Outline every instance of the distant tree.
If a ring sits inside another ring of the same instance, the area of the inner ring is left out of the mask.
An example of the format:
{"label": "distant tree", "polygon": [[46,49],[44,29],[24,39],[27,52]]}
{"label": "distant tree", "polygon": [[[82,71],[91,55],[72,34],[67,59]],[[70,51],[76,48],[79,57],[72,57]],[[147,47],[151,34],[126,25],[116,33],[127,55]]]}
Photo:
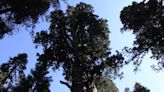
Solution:
{"label": "distant tree", "polygon": [[[24,54],[18,54],[18,56],[11,58],[10,59],[7,63],[3,63],[0,67],[0,91],[3,92],[7,92],[15,86],[19,81],[20,80],[24,78],[25,76],[24,71],[26,68],[27,59],[27,55],[23,53]],[[4,91],[5,90],[7,91]]]}
{"label": "distant tree", "polygon": [[97,92],[119,92],[117,87],[116,86],[113,82],[113,81],[106,77],[101,77],[103,78],[99,78],[95,79],[95,84],[97,88]]}
{"label": "distant tree", "polygon": [[133,91],[129,91],[129,88],[125,88],[125,91],[123,92],[150,92],[150,90],[143,86],[139,83],[136,83],[134,87],[134,90]]}
{"label": "distant tree", "polygon": [[136,83],[134,87],[134,91],[132,92],[150,92],[150,90],[143,86],[138,83]]}
{"label": "distant tree", "polygon": [[48,68],[49,67],[46,62],[42,63],[44,62],[41,63],[39,61],[36,65],[35,69],[31,71],[31,75],[30,73],[27,77],[24,77],[17,83],[18,84],[12,87],[14,88],[10,89],[14,92],[21,92],[19,91],[28,92],[50,92],[50,81],[52,80],[51,77],[47,75],[49,73]]}
{"label": "distant tree", "polygon": [[160,70],[162,67],[163,69],[164,64],[163,60],[164,56],[164,18],[164,12],[163,0],[147,0],[149,1],[144,0],[144,1],[139,3],[135,2],[131,3],[133,4],[123,8],[125,9],[123,9],[121,12],[121,13],[120,17],[123,24],[122,32],[123,31],[129,30],[132,31],[135,36],[135,39],[134,44],[132,48],[129,48],[125,47],[125,50],[126,52],[131,54],[131,61],[134,61],[134,64],[138,66],[139,65],[141,64],[141,61],[144,56],[150,51],[152,53],[152,57],[150,57],[160,61],[158,62]]}
{"label": "distant tree", "polygon": [[[47,67],[41,67],[45,64],[41,63],[37,63],[35,69],[30,72],[32,73],[27,76],[26,77],[24,72],[26,68],[27,59],[27,55],[24,53],[22,54],[18,54],[18,56],[14,57],[9,59],[9,61],[4,63],[0,65],[0,92],[23,92],[31,92],[35,91],[42,92],[48,92],[49,88],[49,84],[50,78],[49,76],[48,78],[46,74],[48,73]],[[39,17],[44,16],[51,6],[53,6],[55,9],[59,8],[59,4],[60,4],[59,0],[0,0],[0,39],[2,39],[3,38],[5,34],[10,34],[14,32],[18,25],[19,26],[25,26],[28,28],[32,26],[38,21]],[[64,1],[66,0],[62,0]]]}
{"label": "distant tree", "polygon": [[51,67],[55,69],[62,67],[64,70],[63,74],[65,78],[66,82],[62,81],[60,82],[63,84],[67,85],[70,89],[73,92],[93,92],[93,89],[95,89],[95,85],[94,81],[96,77],[97,76],[101,77],[104,73],[108,73],[112,78],[112,75],[119,76],[120,74],[118,73],[119,69],[123,66],[123,62],[124,58],[122,56],[118,51],[115,55],[111,55],[109,47],[109,31],[107,27],[107,21],[98,17],[97,15],[93,14],[93,7],[90,5],[84,3],[80,3],[75,7],[69,6],[65,14],[62,10],[58,10],[54,11],[51,14],[51,24],[49,29],[51,29],[48,31],[44,30],[36,34],[34,42],[44,47],[44,53],[42,54],[38,54],[39,59],[38,59],[40,63],[47,63],[46,65]]}
{"label": "distant tree", "polygon": [[10,59],[7,63],[3,63],[0,67],[0,92],[33,92],[50,92],[49,86],[50,86],[51,77],[48,77],[47,74],[49,73],[48,70],[48,66],[44,64],[47,64],[42,62],[43,63],[38,62],[34,70],[31,70],[31,74],[25,75],[25,72],[27,60],[27,55],[23,53],[24,54],[17,54],[19,55],[13,58],[10,58]]}

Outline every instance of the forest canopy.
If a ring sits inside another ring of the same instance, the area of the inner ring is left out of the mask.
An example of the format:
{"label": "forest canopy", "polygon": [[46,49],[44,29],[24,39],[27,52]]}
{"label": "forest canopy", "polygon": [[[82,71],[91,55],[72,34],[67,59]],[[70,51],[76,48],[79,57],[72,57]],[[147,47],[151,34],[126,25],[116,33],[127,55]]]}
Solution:
{"label": "forest canopy", "polygon": [[[145,55],[151,52],[152,56],[150,57],[158,61],[158,67],[152,66],[156,69],[159,70],[163,69],[164,65],[164,31],[163,33],[164,27],[163,0],[144,0],[141,2],[132,2],[132,4],[124,7],[120,13],[120,19],[123,25],[121,29],[122,32],[131,31],[133,35],[134,33],[135,39],[132,47],[125,47],[122,52],[117,51],[112,53],[110,45],[110,39],[109,35],[112,30],[109,30],[108,24],[107,20],[100,17],[94,12],[94,8],[91,4],[87,4],[83,2],[81,2],[74,6],[69,5],[66,0],[2,0],[0,2],[0,40],[6,36],[4,35],[9,35],[24,28],[23,30],[30,29],[30,31],[35,33],[31,36],[33,43],[36,47],[36,49],[41,47],[41,52],[36,52],[36,58],[35,67],[31,69],[30,73],[26,74],[26,67],[29,62],[34,62],[28,59],[29,54],[25,53],[19,53],[15,56],[11,57],[5,62],[0,65],[0,91],[3,92],[51,92],[50,85],[54,78],[49,74],[57,70],[62,69],[62,75],[64,78],[64,80],[60,80],[60,83],[68,87],[71,92],[95,92],[99,91],[104,92],[118,92],[118,89],[112,81],[113,78],[122,78],[124,72],[120,71],[123,67],[131,62],[134,64],[136,70],[141,63]],[[46,19],[46,22],[50,24],[48,29],[37,31],[35,31],[35,26],[39,21],[40,18]],[[150,90],[138,83],[136,83],[133,92],[149,92]],[[60,6],[61,1],[64,1],[67,7],[65,12]],[[129,92],[129,90],[127,89],[124,91]],[[127,54],[130,57],[126,57]]]}

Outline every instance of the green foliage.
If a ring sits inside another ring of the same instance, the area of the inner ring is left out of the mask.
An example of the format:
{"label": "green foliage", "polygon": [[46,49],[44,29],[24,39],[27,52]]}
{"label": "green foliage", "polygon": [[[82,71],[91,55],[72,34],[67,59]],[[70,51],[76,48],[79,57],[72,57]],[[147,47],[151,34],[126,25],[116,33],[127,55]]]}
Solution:
{"label": "green foliage", "polygon": [[64,75],[67,82],[60,82],[67,85],[72,91],[73,92],[78,92],[82,91],[85,86],[88,89],[90,89],[92,84],[93,84],[94,78],[96,76],[100,76],[105,72],[111,74],[109,75],[116,74],[117,76],[119,68],[121,68],[123,64],[123,58],[122,56],[118,51],[116,55],[110,55],[109,42],[109,31],[107,27],[107,21],[98,17],[98,16],[93,13],[93,7],[90,5],[84,3],[80,3],[75,7],[69,6],[65,14],[62,10],[58,10],[54,11],[51,14],[51,20],[50,31],[44,31],[44,30],[39,33],[36,34],[34,42],[44,47],[44,53],[40,55],[38,55],[39,57],[39,61],[45,61],[51,66],[55,69],[57,69],[60,65],[64,70],[63,76]]}
{"label": "green foliage", "polygon": [[[47,11],[49,10],[50,6],[53,6],[53,8],[58,9],[59,7],[59,0],[0,0],[0,38],[3,38],[5,34],[9,34],[13,33],[13,32],[18,25],[20,26],[20,25],[28,27],[28,28],[32,26],[38,21],[39,17],[44,16]],[[62,0],[64,1],[66,0]]]}
{"label": "green foliage", "polygon": [[48,77],[47,74],[49,73],[48,70],[48,64],[47,66],[45,62],[38,62],[35,69],[30,72],[32,73],[27,76],[25,76],[24,70],[26,69],[27,57],[27,55],[25,54],[17,54],[19,55],[13,58],[9,58],[11,59],[6,63],[3,63],[0,67],[0,91],[3,92],[11,92],[9,91],[16,92],[21,92],[19,91],[28,92],[50,92],[49,88],[50,84],[49,82],[51,81],[51,77]]}
{"label": "green foliage", "polygon": [[5,92],[1,90],[8,90],[12,89],[12,87],[20,81],[17,80],[20,80],[25,77],[24,71],[26,68],[27,59],[27,55],[23,53],[24,54],[18,54],[18,56],[11,58],[10,59],[7,63],[3,63],[0,67],[0,73],[1,77],[0,82],[0,90],[3,92]]}
{"label": "green foliage", "polygon": [[48,70],[48,65],[47,67],[46,63],[42,62],[38,62],[36,65],[35,69],[31,71],[31,75],[30,73],[27,77],[22,78],[20,82],[12,88],[12,91],[17,92],[21,91],[26,92],[50,92],[50,88],[49,90],[50,85],[51,77],[48,77],[47,74],[49,73]]}
{"label": "green foliage", "polygon": [[97,78],[95,81],[95,84],[97,88],[98,92],[118,92],[118,89],[113,82],[113,81],[108,78],[104,77],[100,78],[101,79]]}
{"label": "green foliage", "polygon": [[11,33],[11,32],[15,27],[15,26],[19,24],[23,24],[27,26],[29,26],[36,22],[38,20],[39,16],[45,14],[45,13],[49,8],[50,4],[50,0],[1,0],[0,3],[0,35],[1,39],[6,33]]}
{"label": "green foliage", "polygon": [[159,60],[159,67],[163,67],[164,63],[163,65],[164,49],[164,31],[163,33],[164,27],[164,16],[163,12],[164,8],[162,3],[164,2],[161,0],[150,0],[146,2],[145,0],[144,1],[139,3],[135,2],[131,3],[133,4],[126,7],[121,11],[121,13],[120,17],[123,24],[123,26],[122,30],[130,30],[135,34],[135,38],[136,40],[134,42],[133,48],[125,48],[125,51],[133,55],[131,57],[132,62],[133,61],[135,61],[134,64],[139,65],[140,65],[142,59],[146,54],[149,50],[152,54],[152,57],[150,58],[153,58],[157,60]]}
{"label": "green foliage", "polygon": [[[61,83],[68,86],[72,92],[82,92],[86,91],[88,92],[92,91],[95,84],[94,81],[96,80],[95,75],[99,79],[105,74],[111,77],[120,76],[119,70],[124,64],[122,54],[117,51],[115,55],[111,55],[109,44],[109,31],[107,23],[107,20],[100,18],[92,12],[94,12],[92,5],[81,3],[74,7],[69,5],[66,13],[59,9],[56,9],[51,12],[51,18],[50,22],[51,24],[49,30],[44,30],[37,33],[34,39],[34,43],[43,46],[43,54],[38,53],[37,56],[38,56],[37,63],[35,69],[31,70],[31,74],[25,76],[24,71],[26,67],[27,59],[27,54],[19,54],[15,57],[10,59],[7,63],[2,64],[0,67],[0,73],[1,77],[0,81],[1,83],[0,87],[0,91],[5,92],[10,92],[8,91],[17,92],[50,92],[49,85],[50,87],[51,76],[48,77],[49,69],[53,68],[55,70],[60,68],[58,67],[63,67],[63,75],[65,78],[66,82],[61,81]],[[6,33],[13,31],[16,25],[23,24],[27,24],[28,28],[32,24],[36,22],[40,16],[45,14],[45,13],[49,8],[50,5],[58,6],[55,4],[59,3],[59,0],[23,0],[0,0],[0,35],[1,39]],[[107,80],[103,80],[99,82],[99,84],[106,83],[104,85],[111,84]],[[100,90],[102,90],[100,87],[99,85]]]}

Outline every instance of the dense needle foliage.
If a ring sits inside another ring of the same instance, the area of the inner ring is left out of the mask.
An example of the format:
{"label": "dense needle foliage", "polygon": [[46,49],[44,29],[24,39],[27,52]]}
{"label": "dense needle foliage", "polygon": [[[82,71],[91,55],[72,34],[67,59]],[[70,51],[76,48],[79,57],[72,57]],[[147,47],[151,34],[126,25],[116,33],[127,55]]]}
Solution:
{"label": "dense needle foliage", "polygon": [[149,51],[152,53],[152,57],[150,58],[153,58],[159,61],[159,68],[162,68],[164,64],[163,62],[164,54],[164,14],[163,10],[164,12],[163,0],[147,0],[149,1],[144,0],[144,1],[139,3],[135,2],[131,3],[133,4],[126,7],[121,11],[121,13],[120,17],[123,24],[123,28],[122,29],[123,31],[128,30],[132,31],[135,36],[135,39],[134,44],[132,48],[125,48],[125,51],[131,54],[131,60],[134,60],[134,64],[139,65],[140,65],[142,59]]}
{"label": "dense needle foliage", "polygon": [[[94,11],[92,5],[81,3],[76,6],[77,7],[69,6],[65,13],[59,9],[55,9],[51,12],[50,19],[50,26],[49,30],[43,30],[35,34],[34,42],[37,46],[39,45],[43,46],[43,53],[38,53],[37,55],[38,57],[35,69],[31,70],[31,73],[25,76],[24,72],[25,68],[27,55],[25,54],[20,54],[12,59],[8,62],[1,65],[1,74],[0,78],[1,84],[1,90],[5,92],[11,91],[13,92],[17,92],[21,91],[26,92],[50,92],[49,85],[50,87],[51,76],[48,76],[49,72],[51,68],[55,70],[62,66],[63,70],[63,76],[65,77],[65,81],[60,81],[61,83],[66,85],[73,92],[93,92],[95,85],[95,81],[98,77],[100,79],[104,75],[108,75],[108,77],[113,77],[120,76],[119,69],[124,65],[123,61],[124,59],[121,54],[117,51],[115,55],[111,55],[109,44],[109,31],[107,21],[99,17],[93,13]],[[0,2],[4,5],[1,10],[1,19],[4,18],[1,22],[3,24],[0,29],[1,33],[2,32],[0,36],[3,37],[4,34],[10,32],[6,29],[12,29],[12,25],[20,24],[25,23],[30,24],[29,21],[36,22],[40,15],[44,14],[47,10],[49,6],[52,1],[45,0],[41,0],[40,4],[36,5],[34,3],[38,1],[23,1],[15,0],[10,2],[4,1]],[[20,4],[22,1],[22,5],[15,6],[15,4]],[[25,11],[21,11],[22,8]],[[27,10],[26,14],[24,12]],[[3,70],[8,70],[6,72]]]}
{"label": "dense needle foliage", "polygon": [[51,21],[50,30],[48,31],[42,31],[36,34],[34,42],[43,46],[44,48],[44,54],[39,55],[41,61],[43,61],[49,63],[55,69],[59,67],[60,65],[64,70],[63,75],[64,75],[67,82],[60,81],[62,82],[60,83],[66,84],[72,91],[73,92],[83,92],[84,88],[86,88],[87,92],[93,87],[95,78],[96,76],[100,76],[104,73],[107,73],[111,75],[109,76],[115,75],[119,75],[118,73],[119,67],[120,69],[123,65],[123,58],[122,56],[118,51],[115,56],[110,54],[109,43],[109,31],[107,27],[107,21],[98,17],[98,16],[93,13],[93,7],[90,5],[84,3],[80,3],[75,7],[69,6],[65,14],[62,10],[58,10],[54,11],[51,14]]}
{"label": "dense needle foliage", "polygon": [[[49,10],[50,6],[54,6],[55,9],[57,9],[59,5],[59,0],[0,0],[0,38],[3,38],[5,34],[10,34],[15,32],[12,31],[16,31],[18,27],[16,26],[26,26],[28,28],[32,26],[37,22],[40,17],[45,15],[48,10]],[[64,1],[66,0],[62,0]]]}

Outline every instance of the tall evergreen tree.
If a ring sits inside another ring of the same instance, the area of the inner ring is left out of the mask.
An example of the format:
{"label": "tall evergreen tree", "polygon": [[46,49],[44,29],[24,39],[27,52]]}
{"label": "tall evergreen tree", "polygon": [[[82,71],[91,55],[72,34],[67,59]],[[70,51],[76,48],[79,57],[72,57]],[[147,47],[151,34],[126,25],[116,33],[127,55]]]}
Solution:
{"label": "tall evergreen tree", "polygon": [[119,75],[118,70],[123,66],[123,62],[124,58],[122,56],[118,51],[115,55],[111,55],[109,47],[109,31],[107,27],[107,21],[98,17],[98,16],[93,13],[93,7],[90,5],[84,3],[80,3],[75,7],[69,6],[65,14],[62,10],[57,10],[51,13],[51,21],[50,30],[48,31],[40,31],[42,32],[36,34],[34,42],[44,47],[44,53],[39,55],[38,54],[40,63],[41,62],[45,62],[56,70],[60,65],[64,70],[63,74],[65,77],[66,82],[61,81],[61,83],[67,85],[70,89],[73,92],[92,92],[95,87],[94,81],[96,77],[97,76],[101,77],[104,73],[108,73],[111,77],[114,73],[114,75]]}
{"label": "tall evergreen tree", "polygon": [[[10,92],[8,91],[17,92],[21,91],[26,92],[48,92],[51,90],[49,89],[51,78],[47,74],[49,73],[48,69],[52,68],[55,70],[61,67],[64,69],[63,75],[64,75],[66,82],[62,81],[61,82],[69,87],[72,92],[94,92],[94,89],[96,89],[95,80],[99,78],[105,74],[109,74],[110,77],[120,76],[119,69],[123,66],[123,62],[124,58],[122,56],[118,51],[115,55],[111,55],[109,47],[109,31],[107,25],[106,20],[100,18],[93,13],[93,6],[83,3],[79,3],[76,7],[69,6],[65,14],[62,10],[56,10],[51,13],[51,23],[49,31],[44,30],[36,34],[34,42],[39,45],[41,45],[45,48],[43,49],[44,53],[38,54],[38,61],[34,70],[27,76],[25,76],[24,71],[26,67],[27,59],[27,55],[23,53],[24,54],[19,54],[15,57],[10,59],[7,63],[2,64],[0,67],[0,91],[5,92]],[[44,14],[49,8],[50,5],[59,3],[59,0],[40,0],[35,1],[27,0],[23,1],[19,0],[0,0],[0,35],[1,39],[6,33],[9,33],[14,30],[15,26],[21,24],[26,24],[30,25],[34,23],[38,20],[39,16]]]}
{"label": "tall evergreen tree", "polygon": [[[103,73],[114,74],[119,75],[118,72],[119,68],[122,67],[123,61],[123,57],[118,51],[116,55],[110,55],[110,50],[108,47],[109,43],[108,38],[109,31],[107,27],[106,20],[99,19],[97,15],[93,14],[93,6],[81,3],[75,7],[69,7],[66,13],[64,13],[60,10],[57,10],[51,13],[51,21],[50,32],[42,31],[36,35],[34,42],[38,44],[42,44],[44,48],[44,54],[38,54],[38,62],[35,69],[27,76],[24,75],[24,69],[25,69],[27,54],[20,54],[16,57],[10,59],[9,62],[5,63],[0,66],[1,70],[1,86],[0,90],[5,92],[9,91],[20,92],[18,91],[31,92],[50,92],[49,85],[50,80],[51,82],[51,77],[47,77],[49,67],[56,69],[60,68],[59,66],[63,67],[64,71],[63,75],[64,75],[67,82],[60,81],[61,83],[66,85],[70,88],[72,92],[92,92],[95,87],[95,76],[98,76],[100,78]],[[28,18],[31,20],[38,18],[26,15],[21,17],[19,22],[19,15],[17,20],[13,15],[13,20],[17,24],[25,22]],[[13,13],[11,9],[1,8],[1,14],[9,14]],[[2,31],[4,27],[11,28],[8,26],[3,26]],[[2,22],[0,23],[6,23],[11,21]],[[7,19],[10,17],[4,17]],[[4,34],[2,32],[2,37]]]}
{"label": "tall evergreen tree", "polygon": [[[53,8],[57,8],[59,3],[59,0],[1,0],[0,3],[0,39],[4,37],[5,34],[10,34],[14,32],[18,25],[26,26],[28,28],[33,25],[37,22],[39,17],[45,15],[46,11],[48,11],[49,7],[52,5],[55,7]],[[44,90],[45,89],[46,89],[46,80],[48,80],[50,79],[44,76],[48,73],[44,73],[44,72],[48,71],[43,68],[40,69],[41,65],[41,64],[38,63],[35,70],[32,71],[32,75],[31,73],[28,77],[25,76],[24,71],[26,67],[27,59],[26,61],[27,56],[24,52],[23,54],[18,54],[18,56],[11,58],[10,59],[8,62],[1,64],[0,69],[0,91],[3,92],[8,92],[12,90],[12,92],[19,92],[21,91],[25,92],[29,92],[34,89],[40,91],[38,92],[42,92],[39,90],[43,90],[43,92],[48,92]],[[37,77],[38,75],[35,75],[39,73],[38,72],[40,73],[39,77]],[[49,81],[47,84],[47,87],[49,87]],[[38,83],[41,82],[42,82],[42,84]],[[27,86],[22,86],[22,85],[26,85]],[[43,83],[44,83],[44,87],[43,87]],[[36,81],[36,76],[37,78],[37,80]],[[43,88],[44,88],[44,89],[40,89]]]}

